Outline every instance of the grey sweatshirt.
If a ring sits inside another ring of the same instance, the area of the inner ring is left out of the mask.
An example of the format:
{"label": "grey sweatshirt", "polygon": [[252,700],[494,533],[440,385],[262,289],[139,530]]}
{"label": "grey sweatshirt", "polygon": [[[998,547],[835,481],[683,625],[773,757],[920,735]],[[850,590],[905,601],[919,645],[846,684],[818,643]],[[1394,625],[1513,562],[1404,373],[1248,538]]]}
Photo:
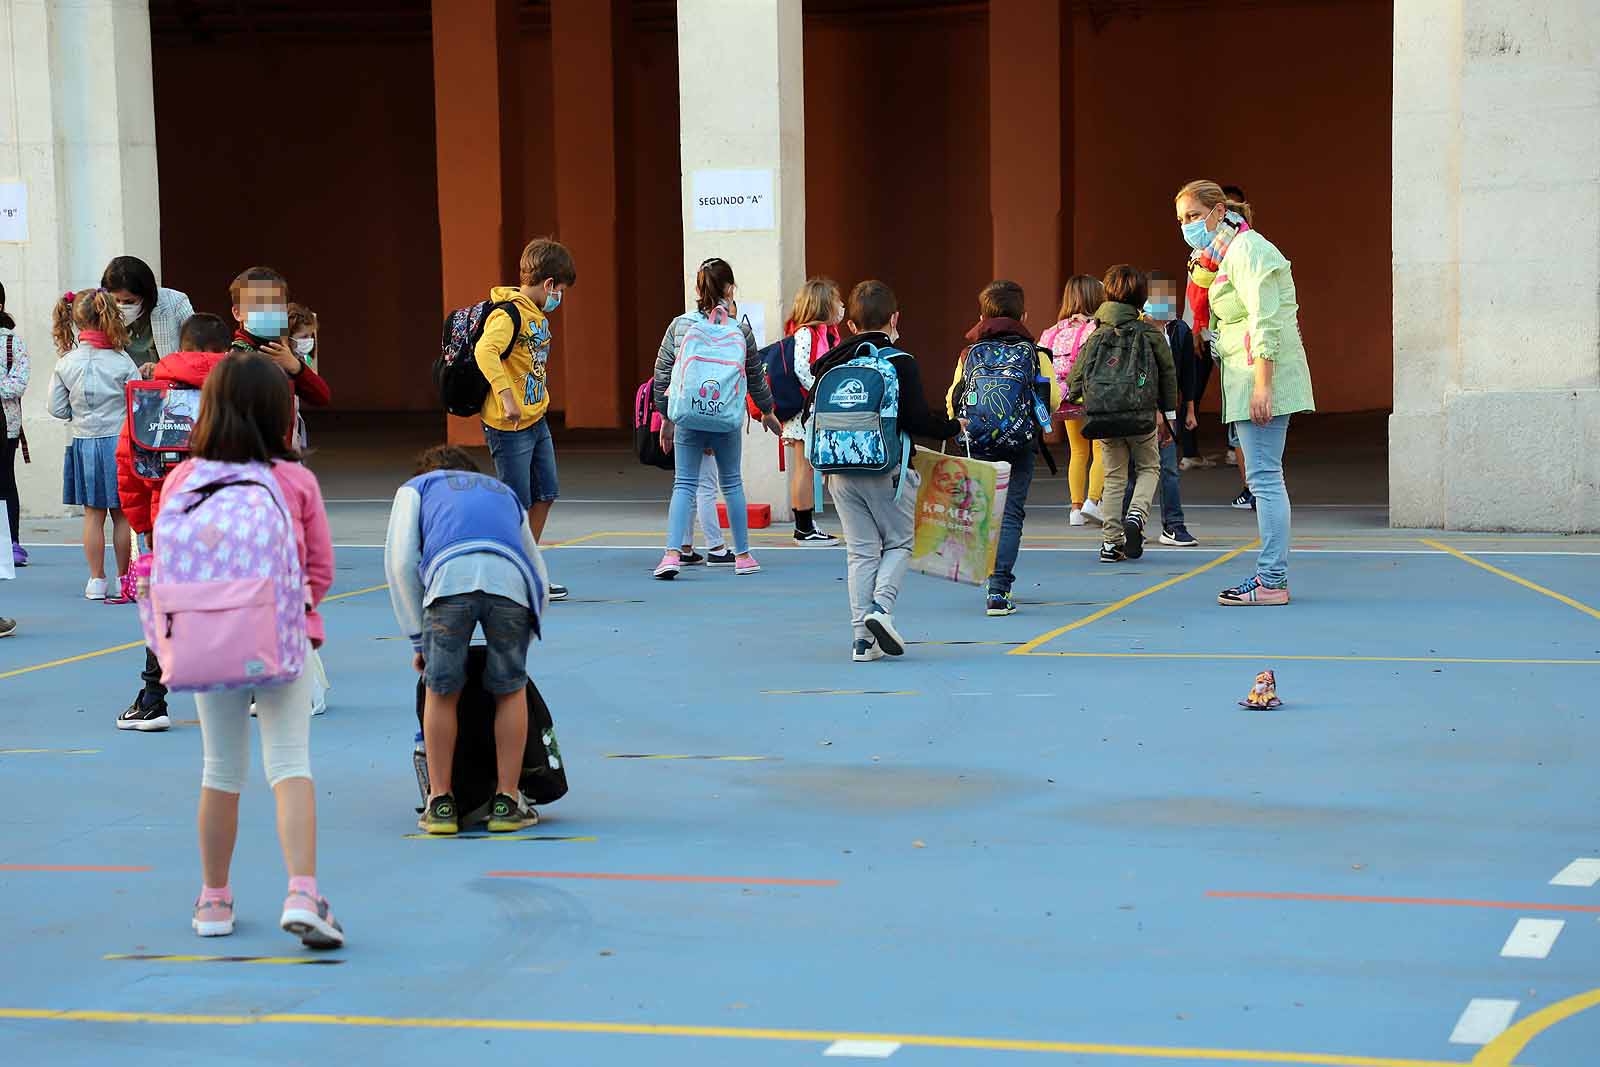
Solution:
{"label": "grey sweatshirt", "polygon": [[[660,346],[655,364],[653,394],[658,410],[664,413],[667,409],[667,393],[670,386],[672,370],[688,329],[695,322],[704,317],[695,311],[678,316],[669,324]],[[773,400],[766,377],[765,368],[758,354],[753,332],[748,324],[741,320],[740,325],[746,341],[746,367],[749,395],[763,414],[773,411]]]}

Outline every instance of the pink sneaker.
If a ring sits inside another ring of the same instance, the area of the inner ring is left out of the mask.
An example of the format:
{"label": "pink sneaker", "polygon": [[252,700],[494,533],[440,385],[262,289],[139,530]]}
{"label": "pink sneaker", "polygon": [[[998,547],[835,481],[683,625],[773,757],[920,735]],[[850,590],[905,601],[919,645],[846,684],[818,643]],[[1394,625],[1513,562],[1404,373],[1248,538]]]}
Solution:
{"label": "pink sneaker", "polygon": [[286,899],[279,926],[284,930],[299,937],[305,946],[311,948],[339,948],[345,943],[342,928],[332,915],[326,898],[313,898],[303,892],[291,892]]}
{"label": "pink sneaker", "polygon": [[234,907],[231,899],[227,900],[196,901],[192,924],[198,936],[205,937],[227,936],[234,932]]}
{"label": "pink sneaker", "polygon": [[679,551],[673,550],[667,550],[652,574],[655,578],[661,580],[670,580],[676,577],[679,572],[681,564],[681,557]]}
{"label": "pink sneaker", "polygon": [[1239,585],[1222,591],[1218,596],[1218,603],[1223,606],[1276,606],[1287,605],[1290,601],[1290,594],[1287,586],[1279,588],[1265,586],[1257,575]]}
{"label": "pink sneaker", "polygon": [[736,558],[735,565],[735,575],[750,575],[760,572],[761,568],[752,555],[747,554]]}

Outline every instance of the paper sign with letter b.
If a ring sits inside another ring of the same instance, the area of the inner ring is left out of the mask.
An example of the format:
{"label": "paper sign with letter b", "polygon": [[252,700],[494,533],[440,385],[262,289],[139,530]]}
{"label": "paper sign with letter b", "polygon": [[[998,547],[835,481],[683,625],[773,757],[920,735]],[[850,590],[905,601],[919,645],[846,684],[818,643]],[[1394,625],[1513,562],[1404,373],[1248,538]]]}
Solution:
{"label": "paper sign with letter b", "polygon": [[693,230],[700,231],[770,230],[775,228],[775,215],[773,203],[773,172],[769,170],[698,170],[693,172],[691,184],[691,199]]}
{"label": "paper sign with letter b", "polygon": [[0,242],[11,242],[22,243],[28,241],[27,216],[27,186],[22,183],[0,183]]}

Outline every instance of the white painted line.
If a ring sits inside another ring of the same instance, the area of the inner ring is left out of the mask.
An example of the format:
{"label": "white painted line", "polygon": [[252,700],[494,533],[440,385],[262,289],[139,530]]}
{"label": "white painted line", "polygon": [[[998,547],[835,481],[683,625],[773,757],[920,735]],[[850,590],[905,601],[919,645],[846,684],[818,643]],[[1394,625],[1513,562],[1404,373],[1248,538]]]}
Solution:
{"label": "white painted line", "polygon": [[837,1040],[824,1050],[823,1055],[833,1057],[875,1058],[884,1059],[893,1055],[902,1045],[898,1042],[863,1040]]}
{"label": "white painted line", "polygon": [[1591,888],[1600,882],[1600,858],[1577,858],[1548,882],[1553,886],[1566,886]]}
{"label": "white painted line", "polygon": [[1462,1013],[1449,1038],[1450,1043],[1468,1045],[1484,1045],[1498,1036],[1509,1027],[1521,1002],[1514,1000],[1473,998]]}
{"label": "white painted line", "polygon": [[1520,918],[1515,924],[1500,953],[1501,957],[1540,959],[1547,958],[1565,925],[1565,920]]}

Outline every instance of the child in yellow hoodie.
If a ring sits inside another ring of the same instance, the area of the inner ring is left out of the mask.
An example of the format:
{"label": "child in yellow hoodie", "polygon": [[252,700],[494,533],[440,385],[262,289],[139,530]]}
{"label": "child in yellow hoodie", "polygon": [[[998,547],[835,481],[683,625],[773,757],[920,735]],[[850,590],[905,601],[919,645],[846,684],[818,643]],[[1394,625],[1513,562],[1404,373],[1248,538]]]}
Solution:
{"label": "child in yellow hoodie", "polygon": [[[518,313],[517,320],[501,307],[489,312],[473,358],[490,386],[481,414],[486,440],[499,478],[513,489],[527,513],[534,540],[540,539],[552,504],[559,494],[554,443],[545,417],[549,404],[547,380],[551,334],[549,316],[560,305],[565,289],[576,282],[576,270],[570,250],[551,238],[536,238],[526,246],[520,259],[519,286],[495,286],[488,297],[497,304],[511,304]],[[549,588],[550,600],[566,599],[568,588],[553,584]]]}

